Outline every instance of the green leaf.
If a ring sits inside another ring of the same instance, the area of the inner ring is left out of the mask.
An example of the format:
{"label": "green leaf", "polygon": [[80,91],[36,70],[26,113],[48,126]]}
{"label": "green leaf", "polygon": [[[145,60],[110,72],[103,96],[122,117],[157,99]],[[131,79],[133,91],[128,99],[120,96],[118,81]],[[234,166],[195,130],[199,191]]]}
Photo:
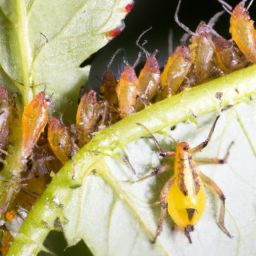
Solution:
{"label": "green leaf", "polygon": [[[255,185],[256,175],[254,168],[256,163],[255,154],[256,139],[255,134],[256,123],[255,114],[256,103],[253,99],[256,93],[256,65],[247,68],[186,91],[162,101],[134,115],[128,117],[108,128],[98,132],[92,141],[79,151],[73,161],[68,162],[53,179],[51,183],[28,216],[14,241],[8,255],[34,255],[42,249],[44,241],[49,231],[55,229],[54,224],[56,217],[60,220],[69,245],[74,245],[82,238],[95,255],[209,255],[209,247],[212,255],[254,255],[256,251],[254,246],[255,214]],[[152,141],[147,138],[139,138],[148,135],[147,131],[135,123],[142,123],[152,132],[163,131],[156,136],[165,149],[174,149],[174,142],[166,136],[170,133],[177,142],[186,141],[193,147],[205,140],[217,113],[230,106],[232,107],[222,112],[211,141],[207,147],[196,157],[223,157],[231,141],[235,142],[230,152],[228,163],[224,165],[203,166],[199,169],[213,179],[223,191],[226,197],[226,226],[233,238],[228,238],[218,227],[216,223],[220,201],[206,188],[207,202],[205,211],[201,219],[195,227],[195,231],[191,233],[193,244],[189,245],[184,233],[173,230],[173,222],[169,216],[165,220],[163,232],[154,246],[151,242],[155,232],[160,213],[160,206],[155,204],[159,199],[160,190],[173,172],[168,173],[136,183],[132,182],[134,177],[120,157],[124,147],[139,177],[143,177],[152,168],[158,167],[162,162]],[[223,92],[221,100],[215,98],[218,92]],[[55,204],[57,198],[61,205]],[[169,129],[177,124],[176,129]],[[198,127],[193,123],[196,119]]]}
{"label": "green leaf", "polygon": [[25,106],[38,93],[45,88],[48,95],[54,92],[53,100],[56,105],[57,110],[61,110],[68,100],[74,101],[73,108],[70,113],[75,110],[80,86],[86,83],[88,77],[89,67],[80,68],[80,64],[92,54],[102,47],[108,42],[107,33],[122,25],[121,21],[125,16],[124,7],[131,1],[127,0],[116,0],[118,1],[104,0],[57,0],[53,1],[47,0],[2,0],[0,4],[0,65],[0,83],[11,91],[21,91]]}

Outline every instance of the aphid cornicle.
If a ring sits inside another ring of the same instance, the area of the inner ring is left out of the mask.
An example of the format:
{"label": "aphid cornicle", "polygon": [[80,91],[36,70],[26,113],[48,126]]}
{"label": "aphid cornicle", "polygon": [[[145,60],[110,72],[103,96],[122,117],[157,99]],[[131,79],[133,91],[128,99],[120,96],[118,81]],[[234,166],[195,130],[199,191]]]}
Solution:
{"label": "aphid cornicle", "polygon": [[[198,170],[196,165],[196,159],[192,159],[192,155],[204,149],[208,144],[211,138],[217,121],[219,117],[218,115],[215,121],[206,140],[194,148],[191,148],[187,142],[182,142],[178,144],[175,151],[163,151],[154,137],[146,127],[141,124],[149,133],[160,153],[160,156],[166,157],[175,155],[174,174],[166,183],[163,188],[160,195],[161,215],[153,242],[155,242],[162,231],[163,227],[162,228],[167,209],[170,215],[176,224],[184,229],[185,233],[188,238],[190,243],[192,243],[189,232],[193,231],[193,226],[197,223],[204,211],[206,199],[205,193],[203,185],[208,186],[214,193],[218,195],[221,201],[220,213],[218,221],[218,225],[223,232],[230,237],[231,237],[224,224],[225,206],[225,197],[222,191],[213,181]],[[197,160],[199,163],[210,164],[222,164],[226,163],[229,153],[229,149],[224,159],[210,158]],[[167,163],[151,173],[151,174],[140,179],[140,181],[145,179],[167,171],[171,169],[171,163]],[[234,143],[232,142],[230,146]]]}
{"label": "aphid cornicle", "polygon": [[22,117],[22,130],[23,134],[22,141],[22,157],[25,162],[32,153],[33,148],[38,140],[46,125],[48,120],[48,113],[47,104],[45,96],[45,92],[41,92],[35,96],[32,100],[26,107],[24,110]]}

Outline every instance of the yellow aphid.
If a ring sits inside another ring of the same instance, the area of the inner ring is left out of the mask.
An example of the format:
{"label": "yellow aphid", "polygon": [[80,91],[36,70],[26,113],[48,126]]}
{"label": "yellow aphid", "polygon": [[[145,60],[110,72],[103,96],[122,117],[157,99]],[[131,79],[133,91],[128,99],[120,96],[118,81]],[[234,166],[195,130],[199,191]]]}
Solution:
{"label": "yellow aphid", "polygon": [[[160,153],[160,156],[166,157],[167,156],[175,156],[174,175],[167,181],[162,190],[160,196],[161,214],[157,230],[153,241],[154,243],[162,231],[162,226],[166,213],[167,209],[174,222],[179,226],[183,228],[186,235],[191,243],[190,233],[203,214],[206,202],[206,197],[203,185],[208,186],[212,191],[218,195],[221,201],[220,213],[218,223],[218,225],[225,234],[231,237],[224,225],[225,205],[225,196],[221,190],[213,181],[198,170],[196,164],[197,161],[206,164],[222,164],[226,163],[229,154],[229,150],[224,158],[225,159],[210,158],[197,160],[192,158],[192,155],[204,149],[208,144],[211,138],[217,121],[219,117],[217,117],[209,134],[207,139],[196,147],[191,149],[188,143],[184,142],[179,143],[176,148],[176,151],[163,151],[154,137],[150,132],[151,136]],[[149,175],[142,178],[139,181],[170,170],[172,166],[170,162],[169,162],[154,171]],[[143,125],[139,124],[145,128]]]}

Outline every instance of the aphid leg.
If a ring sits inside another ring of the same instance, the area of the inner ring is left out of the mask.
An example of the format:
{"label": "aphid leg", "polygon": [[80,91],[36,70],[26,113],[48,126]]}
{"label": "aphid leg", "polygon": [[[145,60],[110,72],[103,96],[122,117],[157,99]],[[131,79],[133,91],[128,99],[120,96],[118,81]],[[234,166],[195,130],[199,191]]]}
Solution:
{"label": "aphid leg", "polygon": [[154,142],[156,146],[160,153],[159,154],[160,156],[165,157],[175,155],[176,152],[174,151],[166,151],[162,150],[162,149],[158,142],[151,132],[142,124],[138,123],[136,123],[136,124],[141,126],[147,130],[150,135],[150,136]]}
{"label": "aphid leg", "polygon": [[141,101],[141,102],[146,106],[144,107],[149,106],[149,100],[140,96],[141,95],[137,95],[136,99],[138,99],[138,97]]}
{"label": "aphid leg", "polygon": [[218,223],[217,223],[219,227],[228,237],[233,238],[227,230],[224,224],[225,210],[225,199],[226,199],[222,191],[213,180],[212,180],[201,172],[199,172],[200,177],[202,180],[203,184],[210,188],[214,193],[218,195],[221,201],[220,212],[218,220]]}
{"label": "aphid leg", "polygon": [[215,120],[208,136],[207,139],[196,147],[192,149],[191,148],[191,153],[194,154],[204,149],[208,144],[211,138],[217,122],[220,116],[217,116]]}
{"label": "aphid leg", "polygon": [[8,152],[2,149],[0,149],[0,153],[3,153],[4,155],[8,155]]}
{"label": "aphid leg", "polygon": [[163,222],[165,218],[167,210],[166,208],[161,207],[161,212],[159,220],[157,229],[153,240],[152,243],[155,243],[157,238],[161,233],[163,229]]}
{"label": "aphid leg", "polygon": [[192,241],[190,236],[190,232],[194,231],[194,227],[191,225],[187,225],[184,230],[185,234],[188,239],[190,244],[192,243]]}
{"label": "aphid leg", "polygon": [[224,9],[225,10],[230,14],[232,15],[232,8],[229,4],[222,0],[218,0],[218,3],[219,1],[222,5]]}
{"label": "aphid leg", "polygon": [[[251,0],[249,4],[246,9],[248,11],[254,0]],[[243,1],[246,2],[248,0]]]}
{"label": "aphid leg", "polygon": [[124,150],[123,152],[123,158],[124,162],[125,162],[129,169],[131,169],[134,175],[136,175],[136,172],[134,168],[130,162],[127,155],[124,153]]}
{"label": "aphid leg", "polygon": [[219,17],[223,15],[225,11],[223,9],[223,11],[216,13],[209,21],[207,25],[210,27],[213,27],[215,24],[219,19]]}
{"label": "aphid leg", "polygon": [[152,177],[167,171],[171,169],[172,167],[172,165],[170,164],[166,164],[164,165],[159,168],[155,170],[150,174],[145,176],[138,180],[139,181],[145,180],[146,179],[150,177]]}
{"label": "aphid leg", "polygon": [[196,165],[207,164],[223,164],[227,163],[227,159],[228,159],[230,153],[230,149],[231,147],[234,143],[235,142],[231,142],[231,144],[229,146],[225,156],[223,159],[213,158],[195,158],[194,160],[196,163]]}
{"label": "aphid leg", "polygon": [[159,220],[157,229],[153,240],[152,243],[155,243],[157,238],[161,233],[163,229],[163,222],[166,214],[167,208],[167,199],[168,193],[171,187],[175,180],[175,178],[173,175],[166,183],[163,188],[161,192],[160,197],[161,211],[160,218]]}
{"label": "aphid leg", "polygon": [[191,35],[196,35],[195,33],[190,30],[190,29],[180,22],[178,18],[178,14],[180,7],[181,1],[183,0],[179,0],[175,13],[174,20],[175,18],[176,23],[188,33]]}

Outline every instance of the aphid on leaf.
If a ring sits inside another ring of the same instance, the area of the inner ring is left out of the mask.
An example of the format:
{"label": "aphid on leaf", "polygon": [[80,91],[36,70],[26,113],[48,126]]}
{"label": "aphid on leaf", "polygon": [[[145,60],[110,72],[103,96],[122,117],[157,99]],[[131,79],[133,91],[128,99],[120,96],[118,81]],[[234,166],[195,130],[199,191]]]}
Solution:
{"label": "aphid on leaf", "polygon": [[122,49],[118,49],[112,57],[107,67],[107,70],[104,72],[103,77],[102,83],[100,87],[100,96],[104,99],[106,106],[105,112],[103,118],[103,122],[109,125],[113,124],[117,120],[119,115],[118,106],[118,98],[117,94],[116,89],[118,85],[118,82],[114,73],[110,68],[116,56]]}
{"label": "aphid on leaf", "polygon": [[45,92],[41,92],[35,96],[32,100],[26,107],[24,110],[22,117],[22,129],[23,133],[22,144],[22,159],[26,161],[30,156],[35,145],[36,144],[48,121],[48,113],[47,104],[45,96]]}
{"label": "aphid on leaf", "polygon": [[170,56],[164,70],[161,75],[161,80],[162,90],[161,94],[162,98],[166,98],[169,96],[175,95],[177,92],[180,86],[184,80],[190,69],[191,65],[190,58],[190,54],[188,48],[182,45],[177,48],[173,54],[173,56]]}
{"label": "aphid on leaf", "polygon": [[119,105],[119,109],[121,118],[123,118],[130,114],[132,114],[136,112],[136,105],[138,97],[140,97],[140,93],[138,89],[138,79],[135,72],[134,68],[138,62],[139,58],[140,60],[140,54],[134,65],[133,66],[127,65],[120,78],[120,80],[118,86],[116,90],[118,98]]}
{"label": "aphid on leaf", "polygon": [[57,157],[61,162],[63,165],[69,160],[72,155],[72,143],[71,136],[66,125],[65,125],[63,121],[63,117],[64,113],[70,102],[68,102],[64,109],[62,114],[61,115],[60,119],[54,118],[56,117],[51,117],[48,122],[48,141],[52,150]]}
{"label": "aphid on leaf", "polygon": [[231,15],[230,22],[230,32],[232,35],[232,39],[235,41],[239,48],[246,56],[251,62],[256,63],[256,38],[255,34],[256,32],[254,26],[254,22],[250,17],[248,13],[248,10],[253,1],[254,0],[252,0],[246,9],[244,6],[246,1],[243,1],[238,4],[234,9]]}
{"label": "aphid on leaf", "polygon": [[145,48],[139,44],[139,42],[141,38],[145,33],[151,29],[152,28],[149,28],[140,35],[136,42],[137,46],[143,50],[147,58],[147,60],[143,68],[140,73],[139,77],[138,78],[138,89],[140,93],[140,97],[145,100],[150,102],[155,95],[160,85],[160,74],[159,65],[157,60],[156,57],[155,57],[158,51],[157,50],[151,55],[147,52]]}
{"label": "aphid on leaf", "polygon": [[[163,188],[160,195],[161,214],[155,236],[153,242],[155,242],[158,236],[161,234],[163,227],[162,225],[166,214],[167,208],[170,215],[176,224],[181,227],[184,228],[185,234],[188,238],[190,243],[192,243],[189,232],[193,231],[193,226],[197,223],[204,211],[206,198],[203,185],[208,186],[214,193],[218,195],[221,201],[220,213],[218,221],[218,225],[223,232],[231,238],[230,234],[224,226],[225,204],[225,196],[219,187],[210,178],[206,176],[197,169],[196,162],[206,164],[222,164],[226,163],[229,153],[229,149],[224,159],[210,158],[197,160],[192,158],[192,155],[204,149],[208,144],[211,138],[217,121],[219,117],[218,116],[215,121],[206,140],[194,148],[191,148],[187,142],[182,142],[178,144],[175,151],[163,151],[157,141],[147,128],[140,124],[143,127],[149,132],[154,142],[160,153],[160,156],[166,157],[175,155],[174,174],[166,183]],[[168,163],[153,171],[150,175],[141,178],[139,181],[167,171],[171,169],[172,165]]]}
{"label": "aphid on leaf", "polygon": [[9,102],[8,97],[8,93],[6,89],[1,85],[0,86],[0,153],[6,154],[8,153],[4,150],[6,149],[8,144],[8,140],[9,128],[8,128],[10,116]]}
{"label": "aphid on leaf", "polygon": [[226,74],[243,68],[247,66],[250,62],[246,56],[236,47],[232,41],[229,41],[219,36],[214,38],[213,42],[214,42],[216,56],[218,65],[221,70]]}
{"label": "aphid on leaf", "polygon": [[205,22],[201,21],[196,30],[195,33],[193,32],[183,24],[179,21],[178,17],[179,7],[180,9],[181,0],[179,2],[175,14],[175,20],[181,28],[182,27],[188,34],[192,35],[190,40],[191,44],[189,45],[191,58],[191,69],[187,77],[187,81],[189,81],[189,85],[194,85],[199,84],[206,81],[210,79],[216,78],[223,75],[221,70],[218,67],[214,49],[213,37],[219,36],[215,30],[212,27],[222,13],[222,12],[216,14],[210,21],[208,25]]}
{"label": "aphid on leaf", "polygon": [[89,134],[94,132],[96,130],[97,126],[97,122],[99,121],[100,115],[100,109],[101,107],[99,103],[97,102],[96,93],[94,90],[91,90],[88,92],[83,96],[79,105],[76,117],[76,126],[78,137],[78,146],[81,147],[85,144],[90,140],[90,138]]}

